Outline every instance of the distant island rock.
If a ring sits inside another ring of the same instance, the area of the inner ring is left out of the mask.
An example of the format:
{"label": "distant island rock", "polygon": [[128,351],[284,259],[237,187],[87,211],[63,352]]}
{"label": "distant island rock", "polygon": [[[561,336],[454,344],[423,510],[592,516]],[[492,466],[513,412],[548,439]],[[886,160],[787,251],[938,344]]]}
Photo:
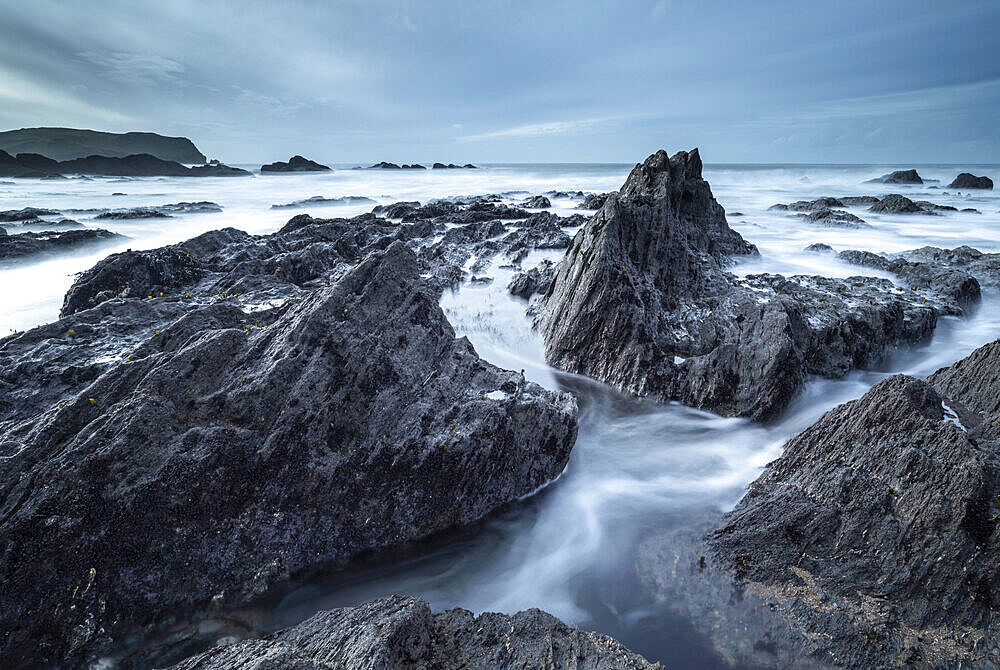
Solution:
{"label": "distant island rock", "polygon": [[949,184],[948,188],[963,189],[979,189],[992,190],[994,185],[992,180],[986,176],[977,177],[969,173],[961,173]]}
{"label": "distant island rock", "polygon": [[[423,170],[428,169],[423,164],[397,164],[383,161],[372,165],[367,169],[419,169]],[[463,166],[452,164],[434,163],[432,166],[433,169],[476,169],[476,166],[470,163]]]}
{"label": "distant island rock", "polygon": [[866,183],[904,184],[923,184],[924,180],[919,175],[915,169],[908,169],[910,170],[895,171],[878,178],[866,181]]}
{"label": "distant island rock", "polygon": [[271,172],[276,173],[298,172],[329,171],[331,168],[327,166],[305,158],[300,155],[295,155],[290,158],[288,162],[276,162],[264,165],[260,169],[261,173]]}
{"label": "distant island rock", "polygon": [[85,246],[122,241],[128,238],[104,229],[79,229],[59,231],[25,232],[10,234],[4,229],[0,227],[0,261],[18,259],[48,253],[57,253],[70,251]]}
{"label": "distant island rock", "polygon": [[164,160],[190,164],[204,164],[207,157],[199,151],[190,139],[182,137],[170,137],[147,132],[112,133],[80,129],[41,127],[0,132],[0,149],[12,154],[25,153],[41,154],[59,161],[71,160],[96,155],[121,158],[137,154],[148,154]]}
{"label": "distant island rock", "polygon": [[251,174],[245,170],[228,166],[217,162],[189,167],[175,161],[162,159],[150,154],[137,154],[120,157],[96,155],[61,161],[36,153],[19,153],[15,156],[0,149],[0,176],[28,178],[51,178],[69,174],[109,176],[244,176]]}

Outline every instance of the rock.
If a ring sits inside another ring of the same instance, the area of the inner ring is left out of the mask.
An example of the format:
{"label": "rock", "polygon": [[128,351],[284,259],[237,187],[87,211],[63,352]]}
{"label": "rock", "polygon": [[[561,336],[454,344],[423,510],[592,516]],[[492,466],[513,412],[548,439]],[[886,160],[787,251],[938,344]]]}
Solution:
{"label": "rock", "polygon": [[815,243],[806,247],[804,251],[808,251],[818,253],[831,253],[835,250],[829,245],[824,243]]}
{"label": "rock", "polygon": [[534,609],[512,615],[485,613],[477,617],[467,610],[455,609],[434,614],[426,602],[405,596],[392,596],[355,607],[321,612],[302,623],[263,639],[247,640],[215,648],[173,666],[171,670],[220,670],[238,667],[262,667],[376,670],[395,668],[432,668],[436,670],[493,670],[497,668],[572,668],[580,670],[638,670],[662,668],[659,664],[652,664],[607,636],[571,628],[547,613]]}
{"label": "rock", "polygon": [[709,540],[718,565],[734,575],[743,591],[764,597],[791,628],[815,647],[813,657],[830,657],[840,667],[996,667],[996,649],[982,642],[996,639],[1000,629],[992,616],[1000,591],[1000,549],[995,496],[1000,487],[1000,340],[979,349],[968,358],[921,381],[901,374],[887,378],[859,399],[837,407],[787,443],[783,455],[769,466]]}
{"label": "rock", "polygon": [[463,168],[468,169],[477,169],[477,166],[473,164],[469,163],[462,165]]}
{"label": "rock", "polygon": [[112,133],[64,128],[26,128],[18,130],[0,132],[0,148],[14,154],[22,152],[40,154],[61,161],[96,155],[115,157],[124,157],[136,154],[149,154],[163,160],[189,164],[204,163],[206,158],[187,137],[169,137],[147,132]]}
{"label": "rock", "polygon": [[401,218],[420,207],[420,201],[402,201],[386,205],[377,205],[372,211],[376,214],[382,214],[389,218]]}
{"label": "rock", "polygon": [[942,211],[957,211],[959,210],[955,207],[947,205],[943,205],[921,200],[914,203],[925,210]]}
{"label": "rock", "polygon": [[79,174],[117,176],[246,176],[251,174],[245,170],[222,165],[203,165],[190,168],[176,162],[163,160],[148,154],[139,154],[122,157],[109,157],[96,155],[60,162],[58,166],[58,174]]}
{"label": "rock", "polygon": [[300,155],[296,155],[290,158],[288,162],[275,162],[270,164],[262,165],[260,169],[260,173],[277,173],[300,172],[323,171],[328,171],[331,169],[327,166],[305,158]]}
{"label": "rock", "polygon": [[547,261],[539,268],[532,268],[515,276],[508,286],[508,291],[513,295],[527,299],[538,293],[545,293],[548,289],[555,272],[553,264]]}
{"label": "rock", "polygon": [[869,206],[879,202],[880,198],[873,196],[850,196],[838,198],[846,206]]}
{"label": "rock", "polygon": [[981,298],[980,282],[968,272],[950,267],[945,263],[908,260],[905,253],[889,257],[877,255],[869,252],[853,250],[848,250],[838,253],[839,259],[851,264],[874,268],[893,273],[914,290],[928,291],[961,307],[969,307]]}
{"label": "rock", "polygon": [[120,242],[129,238],[103,229],[84,229],[82,230],[68,230],[57,232],[19,232],[15,234],[5,234],[0,240],[0,260],[18,259],[48,253],[63,253],[79,248],[103,243]]}
{"label": "rock", "polygon": [[522,207],[533,209],[546,209],[551,207],[551,201],[545,196],[538,195],[524,200],[521,204]]}
{"label": "rock", "polygon": [[788,205],[787,208],[794,211],[805,212],[828,211],[832,208],[838,208],[846,206],[841,200],[831,197],[824,197],[810,201],[797,201]]}
{"label": "rock", "polygon": [[476,169],[476,166],[471,164],[467,164],[464,166],[459,166],[455,164],[448,164],[446,165],[442,163],[434,163],[432,167],[434,169],[458,169],[463,167],[466,168]]}
{"label": "rock", "polygon": [[399,165],[383,161],[379,163],[373,165],[368,169],[401,169]]}
{"label": "rock", "polygon": [[882,198],[879,202],[872,205],[868,210],[872,212],[883,213],[919,213],[926,214],[932,212],[922,207],[910,199],[898,194],[891,194]]}
{"label": "rock", "polygon": [[294,201],[289,203],[271,205],[271,209],[296,208],[312,206],[349,205],[374,204],[376,202],[368,197],[354,196],[345,196],[333,198],[329,198],[317,195],[306,199]]}
{"label": "rock", "polygon": [[911,285],[920,285],[939,293],[962,294],[956,287],[967,286],[967,276],[973,277],[982,286],[1000,287],[1000,253],[987,254],[965,245],[949,250],[929,246],[896,254],[878,255],[868,252],[853,250],[842,252],[840,258],[846,262],[893,272]]}
{"label": "rock", "polygon": [[28,232],[40,232],[57,231],[75,229],[85,229],[84,225],[72,219],[63,219],[56,221],[35,219],[31,220],[23,221],[8,226],[8,230],[13,233]]}
{"label": "rock", "polygon": [[730,255],[755,253],[755,248],[727,226],[725,215],[702,176],[698,152],[681,152],[669,159],[662,150],[635,167],[619,194],[613,195],[574,239],[542,301],[536,323],[545,344],[547,361],[555,367],[601,380],[628,394],[675,401],[725,414],[769,420],[787,404],[809,374],[840,377],[853,368],[878,363],[893,346],[920,341],[933,331],[940,314],[963,314],[964,305],[931,289],[898,289],[891,281],[862,277],[839,279],[803,276],[751,275],[738,280],[724,271]]}
{"label": "rock", "polygon": [[0,221],[7,222],[17,222],[31,220],[44,216],[55,216],[61,213],[55,210],[31,207],[27,207],[19,210],[10,210],[0,211]]}
{"label": "rock", "polygon": [[[0,340],[3,399],[0,404],[0,489],[6,502],[0,523],[5,587],[0,594],[0,652],[7,662],[82,665],[114,651],[127,639],[210,605],[241,609],[288,580],[475,521],[534,490],[564,470],[576,433],[576,402],[570,395],[549,391],[481,360],[466,338],[456,338],[429,286],[421,278],[417,258],[400,240],[373,250],[356,265],[335,250],[366,233],[364,225],[299,221],[287,231],[258,239],[236,231],[215,231],[158,253],[186,251],[202,276],[186,295],[106,301],[47,326]],[[257,282],[300,281],[318,271],[300,266],[308,259],[320,260],[326,280],[289,295],[300,298],[249,313],[231,302],[232,290],[200,297],[202,289],[228,280],[235,291]],[[121,254],[80,277],[76,286],[90,285],[123,261]],[[325,236],[328,257],[314,250]]]}
{"label": "rock", "polygon": [[982,189],[993,190],[993,182],[989,177],[985,176],[978,177],[968,173],[961,173],[949,184],[948,188],[963,189]]}
{"label": "rock", "polygon": [[909,169],[911,170],[895,171],[875,179],[869,180],[865,183],[905,184],[923,184],[924,180],[920,177],[915,169]]}
{"label": "rock", "polygon": [[131,219],[158,218],[170,218],[170,215],[156,208],[142,207],[124,209],[107,211],[97,215],[95,218],[100,219],[126,220]]}
{"label": "rock", "polygon": [[810,222],[848,228],[866,228],[871,227],[864,220],[849,212],[841,210],[819,209],[804,213],[800,213],[799,216]]}
{"label": "rock", "polygon": [[585,196],[583,202],[576,207],[579,209],[589,209],[596,210],[601,208],[612,193],[595,194],[591,193]]}

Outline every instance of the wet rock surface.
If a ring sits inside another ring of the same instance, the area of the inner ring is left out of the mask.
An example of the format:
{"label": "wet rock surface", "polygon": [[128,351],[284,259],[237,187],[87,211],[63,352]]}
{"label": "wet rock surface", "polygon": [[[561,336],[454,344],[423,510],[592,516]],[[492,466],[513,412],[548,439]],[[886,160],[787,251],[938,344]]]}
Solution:
{"label": "wet rock surface", "polygon": [[876,254],[864,251],[848,250],[840,253],[839,258],[845,262],[892,272],[911,287],[930,290],[941,296],[950,297],[960,304],[969,305],[978,298],[980,291],[969,279],[974,279],[979,286],[1000,287],[1000,253],[984,253],[968,246],[946,249],[928,246],[895,254]]}
{"label": "wet rock surface", "polygon": [[552,205],[550,200],[546,196],[538,195],[524,200],[521,204],[522,207],[534,209],[543,209],[550,208]]}
{"label": "wet rock surface", "polygon": [[1000,341],[996,341],[923,380],[896,374],[876,385],[861,398],[835,408],[790,441],[709,540],[717,567],[734,576],[740,590],[766,600],[795,633],[809,657],[840,667],[998,667],[994,611],[1000,604],[1000,505],[995,495],[1000,488]]}
{"label": "wet rock surface", "polygon": [[893,213],[916,214],[923,214],[934,213],[933,209],[922,206],[906,197],[899,194],[891,194],[884,197],[878,202],[873,204],[868,210],[877,213]]}
{"label": "wet rock surface", "polygon": [[870,180],[866,183],[902,184],[923,184],[924,180],[919,175],[915,169],[908,169],[910,170],[895,171],[878,178]]}
{"label": "wet rock surface", "polygon": [[602,208],[607,200],[611,193],[596,194],[590,193],[585,195],[583,201],[576,207],[579,209],[591,209],[596,210]]}
{"label": "wet rock surface", "polygon": [[870,226],[861,218],[849,212],[841,210],[821,209],[799,214],[799,216],[810,222],[826,225],[850,228],[870,228]]}
{"label": "wet rock surface", "polygon": [[294,155],[286,162],[279,161],[269,164],[262,165],[260,169],[260,173],[278,173],[301,172],[331,171],[329,167],[306,158],[300,155]]}
{"label": "wet rock surface", "polygon": [[393,596],[355,607],[323,612],[298,625],[261,640],[248,640],[214,649],[173,666],[172,670],[221,670],[235,667],[342,668],[381,670],[403,668],[490,670],[502,667],[537,668],[572,668],[580,670],[643,670],[663,667],[649,662],[609,637],[572,628],[540,610],[534,609],[511,615],[488,613],[477,616],[460,608],[433,614],[426,602],[403,596]]}
{"label": "wet rock surface", "polygon": [[577,430],[573,397],[544,389],[480,360],[467,340],[456,337],[402,232],[369,216],[354,222],[296,217],[276,235],[257,237],[231,229],[214,231],[170,248],[113,255],[80,277],[67,297],[62,320],[0,340],[0,533],[5,547],[0,598],[1,653],[9,664],[79,664],[108,652],[137,630],[206,606],[238,607],[296,577],[481,518],[552,479],[564,468]]}
{"label": "wet rock surface", "polygon": [[940,314],[962,314],[965,302],[931,289],[898,288],[890,280],[861,277],[838,279],[805,276],[751,275],[738,280],[725,270],[731,256],[755,253],[755,248],[727,226],[725,215],[702,176],[698,151],[681,152],[670,158],[662,150],[635,167],[619,194],[613,195],[574,239],[542,301],[536,323],[546,345],[547,360],[557,368],[594,377],[630,394],[680,402],[725,414],[771,419],[800,388],[806,375],[840,376],[854,368],[876,363],[895,345],[920,341],[932,332]]}
{"label": "wet rock surface", "polygon": [[949,184],[948,188],[963,189],[981,189],[992,190],[994,185],[992,180],[986,176],[976,176],[969,173],[961,173]]}
{"label": "wet rock surface", "polygon": [[555,272],[554,265],[550,262],[545,262],[540,267],[532,268],[515,276],[508,285],[508,290],[511,294],[521,298],[528,299],[537,294],[544,294],[548,289]]}
{"label": "wet rock surface", "polygon": [[12,230],[10,235],[4,228],[4,232],[0,237],[0,261],[24,258],[49,253],[62,253],[89,246],[121,242],[129,238],[103,229],[74,229],[59,231],[35,232],[16,232]]}

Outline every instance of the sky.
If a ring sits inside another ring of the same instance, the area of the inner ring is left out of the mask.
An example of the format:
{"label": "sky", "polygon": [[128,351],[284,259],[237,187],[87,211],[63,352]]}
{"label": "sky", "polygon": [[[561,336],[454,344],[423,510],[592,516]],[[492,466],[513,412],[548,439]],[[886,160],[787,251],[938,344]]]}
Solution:
{"label": "sky", "polygon": [[511,0],[237,0],[87,0],[0,0],[0,129],[62,125],[118,132],[140,130],[190,137],[205,154],[232,163],[284,160],[294,153],[329,162],[636,162],[660,147],[672,151],[698,146],[705,162],[930,163],[1000,163],[1000,3],[996,0],[811,0],[652,0],[515,2]]}

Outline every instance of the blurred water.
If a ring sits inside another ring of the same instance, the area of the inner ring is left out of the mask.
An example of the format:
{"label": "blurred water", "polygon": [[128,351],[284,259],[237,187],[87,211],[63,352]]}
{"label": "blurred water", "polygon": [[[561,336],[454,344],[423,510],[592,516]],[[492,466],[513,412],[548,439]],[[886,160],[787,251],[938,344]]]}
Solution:
{"label": "blurred water", "polygon": [[[333,575],[302,586],[246,621],[253,628],[264,631],[296,623],[320,609],[351,604],[393,593],[420,595],[437,607],[508,611],[538,606],[574,624],[615,635],[630,647],[673,668],[720,668],[726,665],[688,623],[652,600],[635,577],[636,544],[646,533],[684,527],[705,511],[729,509],[765,464],[779,455],[783,442],[835,405],[856,397],[891,371],[925,375],[1000,335],[1000,296],[987,290],[982,305],[967,319],[944,318],[930,343],[898,352],[878,370],[856,372],[842,380],[813,380],[778,422],[764,427],[675,405],[658,406],[626,399],[589,380],[556,373],[544,364],[542,345],[525,312],[526,303],[505,292],[512,273],[494,265],[482,273],[495,279],[490,285],[468,284],[443,296],[441,304],[458,334],[467,336],[486,360],[524,373],[546,387],[569,389],[580,398],[580,436],[566,471],[552,486],[474,528],[364,569]],[[896,166],[709,166],[704,170],[716,196],[730,214],[730,225],[761,249],[761,258],[741,263],[735,272],[817,273],[836,277],[870,272],[802,249],[813,242],[877,251],[897,251],[930,244],[940,246],[971,245],[985,251],[1000,251],[1000,197],[994,192],[958,194],[943,187],[960,171],[1000,176],[998,166],[915,166],[923,177],[941,180],[937,188],[861,184]],[[332,173],[224,179],[170,179],[29,181],[0,186],[0,210],[32,206],[60,209],[149,205],[209,199],[225,207],[221,214],[186,215],[164,220],[99,223],[83,217],[81,223],[110,228],[134,238],[120,247],[147,248],[179,241],[209,229],[232,226],[255,233],[274,231],[299,209],[270,210],[270,205],[313,196],[362,195],[381,202],[512,191],[511,201],[553,189],[603,192],[620,186],[630,165],[502,165],[473,170],[411,172],[338,169]],[[0,333],[54,319],[73,274],[89,267],[109,250],[102,250],[0,268]],[[981,211],[927,216],[875,215],[856,207],[852,210],[873,226],[862,230],[827,228],[766,208],[774,203],[828,196],[890,193]],[[349,216],[372,208],[368,205],[302,209],[318,216]],[[559,259],[560,252],[533,252],[525,268],[544,258]],[[570,214],[577,201],[553,200],[557,212]]]}

